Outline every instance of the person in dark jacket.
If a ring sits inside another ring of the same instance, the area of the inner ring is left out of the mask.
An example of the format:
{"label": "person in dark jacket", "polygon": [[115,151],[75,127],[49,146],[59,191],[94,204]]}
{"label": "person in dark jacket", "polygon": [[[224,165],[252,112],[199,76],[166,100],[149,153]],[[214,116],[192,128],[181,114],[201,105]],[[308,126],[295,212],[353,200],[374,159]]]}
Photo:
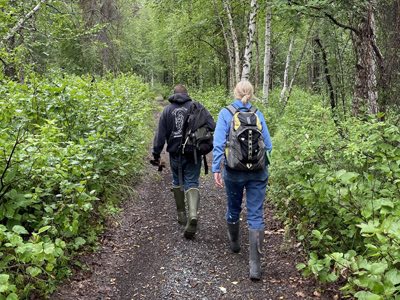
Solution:
{"label": "person in dark jacket", "polygon": [[[174,94],[168,98],[170,103],[163,111],[160,118],[157,131],[154,138],[153,149],[154,164],[159,164],[160,160],[160,156],[166,141],[167,145],[166,151],[169,153],[172,176],[172,189],[176,205],[179,224],[186,225],[184,231],[184,236],[189,239],[193,238],[197,229],[198,218],[197,213],[200,199],[199,190],[199,180],[201,165],[201,159],[194,160],[179,154],[183,134],[182,129],[185,117],[192,103],[193,103],[184,85],[179,84],[174,87]],[[207,123],[213,130],[215,127],[215,123],[208,111]],[[186,195],[189,216],[187,219],[185,200]]]}

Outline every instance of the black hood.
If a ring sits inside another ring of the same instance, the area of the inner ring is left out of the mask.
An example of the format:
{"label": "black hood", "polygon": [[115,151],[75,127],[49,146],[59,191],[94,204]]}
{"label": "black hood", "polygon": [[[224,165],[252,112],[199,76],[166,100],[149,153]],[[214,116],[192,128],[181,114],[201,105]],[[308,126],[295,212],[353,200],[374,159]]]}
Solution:
{"label": "black hood", "polygon": [[168,98],[169,102],[173,103],[182,104],[188,101],[190,101],[192,100],[188,94],[184,93],[175,93]]}

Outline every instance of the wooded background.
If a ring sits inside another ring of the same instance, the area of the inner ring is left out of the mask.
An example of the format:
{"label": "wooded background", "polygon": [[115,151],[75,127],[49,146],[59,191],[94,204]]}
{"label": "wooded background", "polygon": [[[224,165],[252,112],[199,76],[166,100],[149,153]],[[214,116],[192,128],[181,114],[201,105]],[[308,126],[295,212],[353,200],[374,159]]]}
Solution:
{"label": "wooded background", "polygon": [[256,88],[255,105],[264,113],[274,143],[267,200],[273,203],[289,235],[300,242],[308,258],[297,266],[306,275],[311,275],[323,282],[338,282],[343,288],[343,294],[363,300],[399,299],[400,289],[400,82],[400,0],[299,0],[295,1],[261,0],[0,0],[0,300],[48,296],[62,279],[71,274],[71,264],[79,251],[93,249],[107,214],[118,212],[118,200],[123,199],[136,177],[141,176],[154,124],[154,110],[160,108],[155,96],[168,96],[176,83],[188,85],[190,95],[204,104],[214,116],[232,100],[232,89],[239,80],[250,80]]}
{"label": "wooded background", "polygon": [[287,101],[293,85],[327,95],[331,108],[337,107],[342,111],[351,110],[354,115],[366,112],[375,114],[400,105],[398,96],[400,81],[399,66],[400,2],[395,0],[378,1],[374,0],[340,1],[317,0],[307,1],[229,1],[202,1],[198,0],[172,1],[167,0],[141,1],[137,0],[23,1],[2,0],[1,15],[2,49],[0,54],[3,73],[22,82],[26,73],[32,69],[43,74],[50,69],[59,68],[68,73],[81,74],[87,73],[102,74],[109,72],[135,72],[153,84],[159,83],[170,86],[181,81],[191,87],[203,89],[215,85],[224,85],[229,92],[240,78],[249,78],[267,99],[268,90],[277,87],[282,89],[281,101]]}

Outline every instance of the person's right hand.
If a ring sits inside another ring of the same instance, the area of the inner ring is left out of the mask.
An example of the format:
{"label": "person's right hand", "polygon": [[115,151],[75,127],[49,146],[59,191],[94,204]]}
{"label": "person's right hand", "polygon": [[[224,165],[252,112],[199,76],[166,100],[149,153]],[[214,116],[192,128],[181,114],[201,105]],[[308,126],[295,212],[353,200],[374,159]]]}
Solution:
{"label": "person's right hand", "polygon": [[150,160],[150,164],[154,166],[159,166],[160,164],[160,159],[152,159],[154,160]]}
{"label": "person's right hand", "polygon": [[214,173],[214,177],[215,183],[217,187],[223,188],[223,183],[221,173]]}

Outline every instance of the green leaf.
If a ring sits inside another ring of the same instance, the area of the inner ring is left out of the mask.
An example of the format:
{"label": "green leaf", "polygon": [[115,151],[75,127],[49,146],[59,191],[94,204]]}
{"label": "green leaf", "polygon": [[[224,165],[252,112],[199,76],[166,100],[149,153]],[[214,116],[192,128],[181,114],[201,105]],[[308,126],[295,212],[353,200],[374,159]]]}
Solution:
{"label": "green leaf", "polygon": [[17,300],[20,298],[16,295],[18,294],[12,293],[11,293],[7,296],[6,300]]}
{"label": "green leaf", "polygon": [[337,172],[336,175],[343,184],[349,184],[355,180],[359,175],[358,173],[352,172],[348,172],[344,170],[341,170]]}
{"label": "green leaf", "polygon": [[7,274],[0,274],[0,284],[7,284],[9,279],[9,275]]}
{"label": "green leaf", "polygon": [[42,271],[40,268],[36,267],[29,266],[26,270],[27,273],[33,277],[35,277],[43,272]]}
{"label": "green leaf", "polygon": [[399,285],[400,283],[400,273],[399,271],[395,269],[390,269],[385,275],[385,279],[392,283],[394,285]]}
{"label": "green leaf", "polygon": [[44,251],[44,253],[47,254],[51,254],[55,252],[55,245],[52,243],[46,243],[43,245]]}
{"label": "green leaf", "polygon": [[43,226],[45,227],[41,227],[38,231],[38,234],[40,234],[46,231],[50,228],[52,227],[50,226]]}
{"label": "green leaf", "polygon": [[383,274],[386,270],[388,268],[388,264],[385,262],[381,262],[379,263],[375,263],[371,264],[370,271],[371,269],[371,274],[378,275]]}
{"label": "green leaf", "polygon": [[74,244],[76,248],[78,248],[86,243],[86,240],[81,237],[76,237],[78,238],[75,238]]}
{"label": "green leaf", "polygon": [[359,291],[361,292],[358,292],[354,295],[357,299],[362,300],[381,300],[384,299],[380,296],[376,294],[374,294],[370,292],[363,291]]}
{"label": "green leaf", "polygon": [[307,267],[306,266],[304,263],[300,263],[296,265],[296,269],[300,271],[301,270]]}
{"label": "green leaf", "polygon": [[15,225],[14,227],[13,225],[12,231],[16,233],[21,235],[24,234],[29,234],[29,233],[23,226],[19,225]]}

